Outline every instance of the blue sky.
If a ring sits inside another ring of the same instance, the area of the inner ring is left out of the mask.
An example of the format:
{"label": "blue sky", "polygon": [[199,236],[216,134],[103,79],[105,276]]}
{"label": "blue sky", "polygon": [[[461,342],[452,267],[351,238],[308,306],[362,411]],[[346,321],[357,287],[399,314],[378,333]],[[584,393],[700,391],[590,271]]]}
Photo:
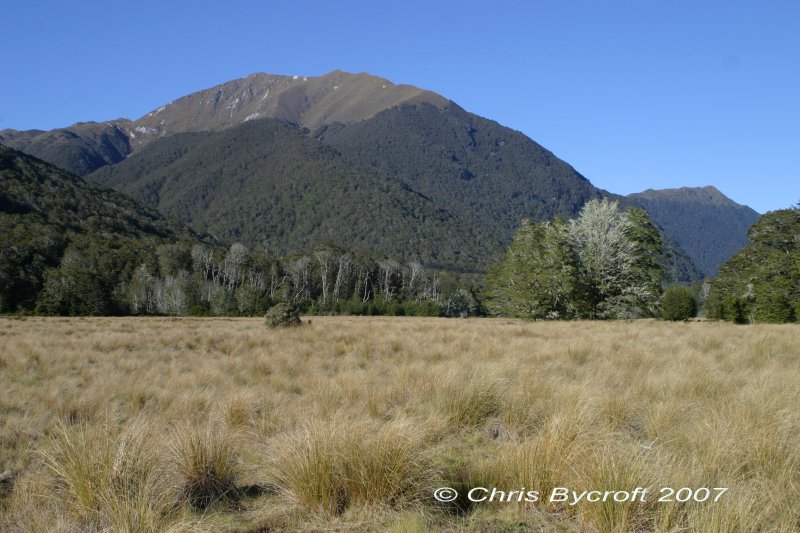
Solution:
{"label": "blue sky", "polygon": [[0,129],[54,128],[80,121],[139,116],[179,96],[255,72],[316,76],[335,69],[371,73],[438,92],[471,111],[523,132],[571,164],[597,186],[621,194],[652,188],[713,185],[735,200],[763,212],[800,202],[800,39],[798,33],[800,2],[545,0],[492,3],[485,1],[324,2],[94,1],[50,1],[28,0],[3,3],[3,76],[0,80]]}

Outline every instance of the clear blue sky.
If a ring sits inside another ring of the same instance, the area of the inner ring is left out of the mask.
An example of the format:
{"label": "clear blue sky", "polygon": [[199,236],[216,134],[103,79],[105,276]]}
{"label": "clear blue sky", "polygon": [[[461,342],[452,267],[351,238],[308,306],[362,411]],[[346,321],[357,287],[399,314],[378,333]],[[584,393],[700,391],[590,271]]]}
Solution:
{"label": "clear blue sky", "polygon": [[439,92],[468,110],[523,132],[568,162],[600,188],[623,194],[650,188],[714,185],[727,195],[762,212],[790,206],[800,199],[800,1],[615,1],[545,0],[493,2],[477,1],[332,2],[151,1],[49,1],[27,0],[2,3],[3,76],[0,80],[0,129],[55,128],[79,121],[137,117],[179,96],[258,71],[282,74],[319,75],[337,68],[352,72],[365,72]]}

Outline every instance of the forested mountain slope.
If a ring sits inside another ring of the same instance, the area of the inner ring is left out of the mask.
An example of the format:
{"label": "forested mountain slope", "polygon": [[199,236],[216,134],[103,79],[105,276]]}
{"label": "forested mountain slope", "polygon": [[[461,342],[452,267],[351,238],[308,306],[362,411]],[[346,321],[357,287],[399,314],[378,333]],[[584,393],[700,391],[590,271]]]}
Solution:
{"label": "forested mountain slope", "polygon": [[[87,281],[85,302],[92,301],[84,308],[64,311],[68,313],[115,312],[99,302],[113,290],[121,272],[133,267],[143,249],[162,243],[195,239],[194,234],[181,225],[167,220],[157,212],[146,208],[122,194],[83,179],[37,159],[4,146],[0,146],[0,312],[35,308],[39,294],[50,279],[52,288],[75,289],[78,278]],[[77,276],[69,279],[54,276],[63,266]],[[89,310],[96,302],[99,306]]]}
{"label": "forested mountain slope", "polygon": [[706,277],[716,277],[718,268],[733,255],[747,244],[747,236],[748,230],[760,215],[748,206],[737,204],[711,185],[700,188],[689,188],[649,190],[627,196],[636,204],[647,210],[650,215],[683,249]]}
{"label": "forested mountain slope", "polygon": [[26,131],[4,130],[0,133],[0,143],[36,157],[75,174],[83,176],[100,167],[119,162],[129,154],[131,150],[127,128],[129,121],[119,120],[101,123],[88,122],[76,124],[70,127],[48,131],[30,130]]}
{"label": "forested mountain slope", "polygon": [[156,141],[120,164],[97,171],[89,178],[119,190],[168,215],[178,217],[199,230],[206,231],[227,242],[239,241],[253,247],[281,254],[309,250],[314,244],[329,243],[350,249],[381,253],[408,260],[419,260],[430,266],[459,270],[475,270],[486,265],[501,252],[503,243],[493,233],[461,216],[460,205],[436,202],[399,180],[344,160],[338,152],[309,137],[294,125],[273,119],[261,119],[219,132],[179,134]]}
{"label": "forested mountain slope", "polygon": [[399,106],[383,112],[370,119],[349,126],[331,127],[320,135],[322,141],[338,150],[355,164],[371,166],[381,173],[401,180],[439,204],[448,207],[461,215],[463,219],[486,228],[502,242],[507,244],[523,218],[550,219],[557,215],[574,216],[585,202],[604,194],[567,164],[523,134],[467,112],[452,103],[443,109],[426,104]]}

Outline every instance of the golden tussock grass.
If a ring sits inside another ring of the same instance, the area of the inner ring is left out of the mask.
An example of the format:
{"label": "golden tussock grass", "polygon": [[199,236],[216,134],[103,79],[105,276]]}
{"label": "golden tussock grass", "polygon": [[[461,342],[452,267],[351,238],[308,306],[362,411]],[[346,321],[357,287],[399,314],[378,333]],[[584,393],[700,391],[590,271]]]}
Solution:
{"label": "golden tussock grass", "polygon": [[[799,531],[800,519],[800,329],[796,326],[737,326],[722,323],[602,322],[531,322],[497,319],[314,317],[310,326],[272,331],[256,319],[123,318],[0,319],[0,484],[0,531],[502,531],[657,532]],[[542,501],[469,503],[463,497],[450,506],[436,503],[431,495],[438,486],[540,491]],[[581,491],[650,489],[646,502],[586,502],[570,505],[545,501],[555,486]],[[655,502],[660,487],[728,487],[718,502]]]}

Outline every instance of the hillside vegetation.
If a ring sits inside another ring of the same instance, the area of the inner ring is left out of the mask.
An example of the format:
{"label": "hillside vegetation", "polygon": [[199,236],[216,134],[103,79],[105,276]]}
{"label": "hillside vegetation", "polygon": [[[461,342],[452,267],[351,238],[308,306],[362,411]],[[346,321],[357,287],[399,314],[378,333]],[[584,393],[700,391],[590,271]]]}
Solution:
{"label": "hillside vegetation", "polygon": [[431,105],[422,104],[401,106],[382,112],[371,119],[349,126],[329,129],[321,134],[324,143],[334,147],[350,160],[361,165],[370,165],[384,174],[401,180],[439,205],[448,206],[464,220],[483,228],[506,245],[522,219],[547,220],[559,215],[570,217],[576,214],[587,200],[601,197],[603,193],[566,163],[521,133],[465,111],[454,104],[442,109]]}
{"label": "hillside vegetation", "polygon": [[[355,239],[346,248],[327,245],[310,246],[304,252],[280,256],[250,249],[239,243],[225,246],[210,238],[200,236],[123,195],[77,177],[19,152],[0,146],[0,229],[4,230],[0,238],[0,312],[78,315],[145,314],[259,315],[281,300],[320,313],[459,315],[481,312],[473,292],[481,285],[476,275],[459,275],[424,268],[418,261],[406,261],[383,254],[353,251]],[[332,152],[307,139],[320,154],[321,166]],[[389,242],[386,228],[377,225],[377,230]],[[275,122],[274,126],[288,129],[292,126]],[[314,191],[322,200],[324,191]]]}
{"label": "hillside vegetation", "polygon": [[[73,314],[115,313],[112,294],[125,272],[132,269],[145,251],[154,249],[157,244],[196,238],[194,234],[179,224],[168,221],[155,211],[146,208],[122,194],[82,179],[37,159],[0,145],[0,276],[0,312],[35,309],[41,302],[42,291],[50,291],[52,311]],[[73,301],[66,308],[64,297]]]}
{"label": "hillside vegetation", "polygon": [[[574,531],[734,532],[795,531],[799,522],[800,413],[796,410],[800,363],[797,326],[646,322],[528,322],[504,319],[458,320],[410,318],[313,317],[311,325],[279,330],[266,328],[260,319],[7,319],[0,318],[0,383],[3,423],[0,429],[0,531],[339,531],[343,532]],[[648,502],[592,503],[511,502],[436,504],[433,490],[451,486],[463,494],[476,487],[549,492],[556,486],[579,491],[651,489]],[[699,489],[728,488],[719,500],[655,502],[662,487]]]}
{"label": "hillside vegetation", "polygon": [[72,173],[83,176],[103,166],[117,163],[125,158],[131,151],[130,141],[127,129],[129,121],[123,119],[104,123],[86,122],[49,131],[27,131],[5,130],[0,131],[0,143],[31,155]]}

